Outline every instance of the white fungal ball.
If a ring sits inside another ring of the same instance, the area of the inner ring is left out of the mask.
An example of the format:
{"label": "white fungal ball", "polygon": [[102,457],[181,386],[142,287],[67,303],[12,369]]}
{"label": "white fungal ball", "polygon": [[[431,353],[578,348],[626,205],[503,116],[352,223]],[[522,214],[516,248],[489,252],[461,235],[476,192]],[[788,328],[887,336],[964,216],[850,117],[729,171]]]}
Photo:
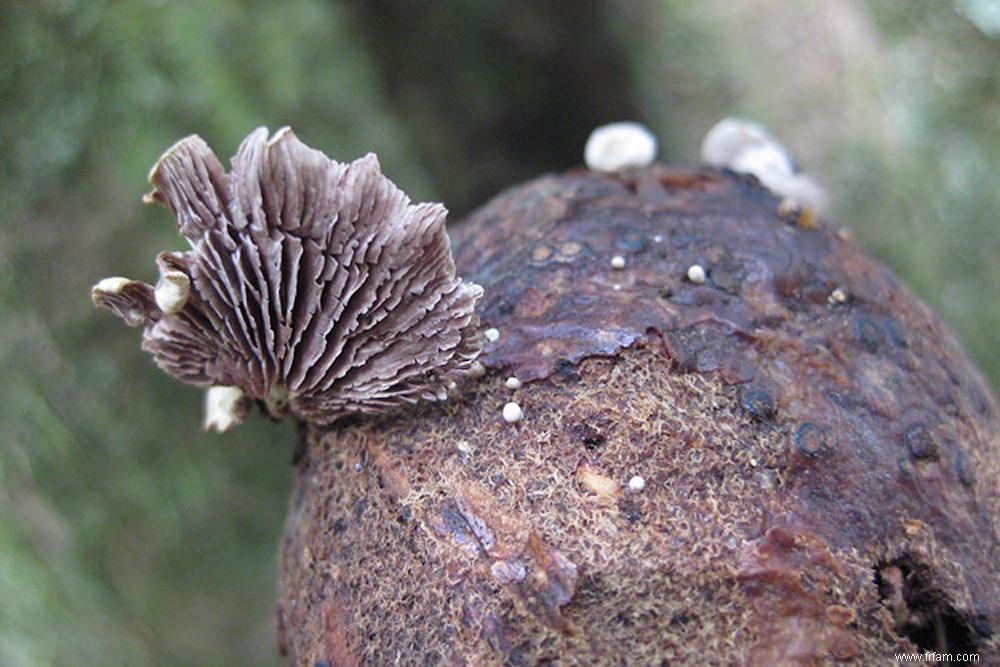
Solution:
{"label": "white fungal ball", "polygon": [[519,389],[522,385],[520,379],[515,376],[512,376],[505,379],[505,387],[511,390],[515,390]]}
{"label": "white fungal ball", "polygon": [[687,269],[686,276],[689,281],[696,284],[701,284],[705,283],[707,276],[705,268],[698,264],[694,264]]}
{"label": "white fungal ball", "polygon": [[631,478],[628,483],[628,487],[631,492],[637,492],[641,491],[645,488],[646,484],[645,479],[641,476],[636,475]]}
{"label": "white fungal ball", "polygon": [[615,255],[611,260],[611,268],[618,270],[624,269],[626,265],[626,261],[625,257],[620,255]]}
{"label": "white fungal ball", "polygon": [[239,387],[229,386],[209,387],[206,393],[204,427],[206,431],[213,429],[220,433],[225,432],[242,421],[244,410],[241,404],[244,396],[243,392]]}
{"label": "white fungal ball", "polygon": [[469,368],[467,372],[469,377],[475,379],[485,376],[486,370],[482,363],[476,360]]}
{"label": "white fungal ball", "polygon": [[190,294],[190,279],[183,271],[166,269],[161,271],[161,276],[154,289],[154,295],[157,305],[164,314],[171,315],[179,312],[187,302]]}
{"label": "white fungal ball", "polygon": [[495,342],[500,338],[500,333],[498,329],[493,327],[487,329],[482,333],[488,342]]}
{"label": "white fungal ball", "polygon": [[604,172],[613,172],[630,167],[645,167],[650,165],[655,158],[657,150],[657,141],[651,132],[641,124],[633,122],[618,122],[596,128],[589,137],[585,146],[584,160],[587,167],[593,170]]}
{"label": "white fungal ball", "polygon": [[515,423],[520,421],[524,416],[522,408],[515,402],[508,402],[503,406],[502,413],[503,420],[509,423]]}

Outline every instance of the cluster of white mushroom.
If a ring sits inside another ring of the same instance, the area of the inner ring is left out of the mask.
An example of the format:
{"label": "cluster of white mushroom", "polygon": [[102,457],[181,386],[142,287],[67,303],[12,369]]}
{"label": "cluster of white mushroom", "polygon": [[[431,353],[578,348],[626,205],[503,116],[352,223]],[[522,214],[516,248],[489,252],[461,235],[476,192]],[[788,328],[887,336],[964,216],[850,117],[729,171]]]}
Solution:
{"label": "cluster of white mushroom", "polygon": [[733,118],[726,118],[718,123],[708,132],[701,145],[701,159],[708,165],[753,175],[766,187],[774,192],[816,212],[821,209],[825,199],[825,191],[810,175],[798,171],[788,150],[761,125]]}
{"label": "cluster of white mushroom", "polygon": [[[822,208],[825,198],[824,189],[809,175],[798,171],[788,150],[761,125],[727,117],[711,128],[701,144],[701,158],[707,165],[753,175],[768,189],[815,213]],[[655,136],[643,125],[633,122],[616,122],[596,128],[589,137],[585,145],[584,160],[587,167],[596,171],[612,173],[631,168],[648,167],[656,157],[657,143]]]}

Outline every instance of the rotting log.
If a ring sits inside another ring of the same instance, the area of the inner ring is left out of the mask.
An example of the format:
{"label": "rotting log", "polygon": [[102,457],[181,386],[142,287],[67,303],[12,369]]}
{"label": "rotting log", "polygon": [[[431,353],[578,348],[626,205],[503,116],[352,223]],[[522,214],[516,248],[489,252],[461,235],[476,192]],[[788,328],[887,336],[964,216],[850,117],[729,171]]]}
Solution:
{"label": "rotting log", "polygon": [[[881,665],[900,652],[977,653],[982,664],[999,664],[1000,586],[997,520],[1000,498],[1000,425],[997,403],[946,329],[888,270],[861,252],[845,233],[807,221],[749,178],[713,170],[674,170],[658,165],[609,176],[583,170],[543,177],[500,195],[452,229],[458,273],[485,287],[479,319],[500,334],[479,357],[487,375],[461,381],[454,399],[385,416],[352,417],[327,427],[305,423],[281,554],[281,592],[276,614],[281,649],[292,665],[703,665]],[[511,401],[521,406],[523,420],[505,422],[501,408]],[[688,279],[693,265],[704,269],[704,283]]]}

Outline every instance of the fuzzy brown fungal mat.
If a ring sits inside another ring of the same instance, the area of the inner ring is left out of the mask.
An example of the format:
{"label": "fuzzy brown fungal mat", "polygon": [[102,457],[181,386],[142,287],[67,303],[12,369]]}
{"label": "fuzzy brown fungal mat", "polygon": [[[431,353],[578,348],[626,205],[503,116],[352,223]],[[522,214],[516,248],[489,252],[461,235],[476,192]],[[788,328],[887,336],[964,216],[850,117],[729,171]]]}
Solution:
{"label": "fuzzy brown fungal mat", "polygon": [[[844,234],[813,224],[751,180],[716,171],[678,171],[658,166],[606,176],[586,171],[544,177],[498,196],[454,230],[458,272],[486,288],[479,317],[500,335],[484,349],[485,378],[464,380],[452,402],[418,407],[392,416],[355,418],[326,427],[307,425],[282,549],[282,594],[276,611],[282,649],[292,665],[894,665],[893,653],[978,653],[980,664],[999,664],[1000,590],[998,535],[1000,426],[996,401],[941,324],[883,267],[868,258]],[[510,424],[501,416],[507,402],[517,402],[524,418]],[[690,266],[704,269],[704,283],[688,279]]]}

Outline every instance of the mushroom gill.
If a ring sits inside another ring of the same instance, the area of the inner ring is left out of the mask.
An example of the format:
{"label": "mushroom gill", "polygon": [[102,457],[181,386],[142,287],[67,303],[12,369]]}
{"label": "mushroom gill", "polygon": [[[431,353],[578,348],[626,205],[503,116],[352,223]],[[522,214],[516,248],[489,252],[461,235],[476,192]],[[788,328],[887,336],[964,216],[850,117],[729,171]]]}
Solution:
{"label": "mushroom gill", "polygon": [[[157,259],[161,277],[157,287],[121,278],[101,280],[92,290],[94,304],[112,310],[131,326],[145,326],[143,345],[162,369],[184,382],[207,387],[236,387],[249,399],[263,402],[273,417],[289,414],[314,423],[330,423],[351,412],[375,412],[424,399],[443,399],[448,386],[471,366],[483,345],[474,309],[483,289],[457,277],[445,225],[446,210],[441,204],[415,204],[382,173],[374,153],[344,165],[303,144],[287,127],[268,138],[267,128],[259,128],[242,141],[228,173],[201,137],[190,136],[173,145],[153,167],[149,178],[155,189],[144,198],[167,205],[192,249],[182,253],[164,252]],[[237,409],[241,418],[250,401],[242,401]]]}

